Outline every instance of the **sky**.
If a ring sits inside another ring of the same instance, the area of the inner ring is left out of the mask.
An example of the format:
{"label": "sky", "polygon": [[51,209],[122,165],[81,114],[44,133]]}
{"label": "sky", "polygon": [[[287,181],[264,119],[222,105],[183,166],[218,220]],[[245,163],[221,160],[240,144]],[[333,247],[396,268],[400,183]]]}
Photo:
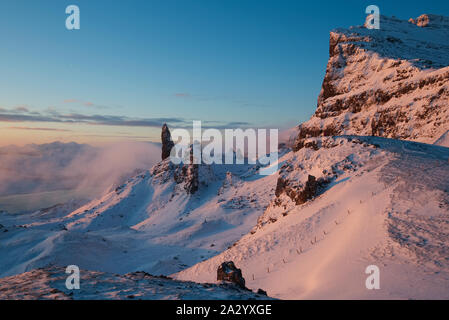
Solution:
{"label": "sky", "polygon": [[[259,128],[267,127],[285,129],[305,121],[314,113],[328,58],[329,33],[333,28],[364,24],[365,8],[372,4],[378,5],[382,14],[407,20],[427,12],[449,16],[449,1],[334,1],[242,0],[138,0],[119,1],[98,0],[0,0],[0,145],[71,141],[95,144],[116,140],[160,141],[160,127],[166,121],[171,128],[190,127],[193,120],[202,120],[205,127],[226,128],[244,127]],[[81,30],[66,30],[67,5],[76,5],[80,8]]]}

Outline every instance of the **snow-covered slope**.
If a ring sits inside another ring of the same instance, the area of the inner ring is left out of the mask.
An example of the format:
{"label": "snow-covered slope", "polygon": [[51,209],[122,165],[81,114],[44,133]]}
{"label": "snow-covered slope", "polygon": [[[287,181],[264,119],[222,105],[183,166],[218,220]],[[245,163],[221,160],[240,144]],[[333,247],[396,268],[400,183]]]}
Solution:
{"label": "snow-covered slope", "polygon": [[[292,150],[281,148],[278,172],[271,176],[258,175],[259,165],[173,165],[168,159],[137,175],[98,199],[76,208],[69,204],[22,215],[0,214],[0,277],[10,276],[50,265],[65,266],[75,264],[83,269],[122,274],[139,271],[155,274],[173,274],[176,279],[203,282],[216,282],[218,265],[231,259],[242,272],[250,289],[262,288],[276,298],[358,298],[449,298],[449,150],[446,146],[449,120],[449,71],[449,18],[428,15],[409,22],[383,17],[380,30],[369,30],[362,27],[335,30],[331,34],[329,63],[315,116],[298,127]],[[378,265],[381,273],[381,290],[368,291],[365,286],[365,269],[370,265]],[[127,283],[129,275],[115,279]],[[22,276],[34,278],[33,272]]]}
{"label": "snow-covered slope", "polygon": [[276,180],[275,176],[261,176],[257,174],[257,167],[248,165],[230,165],[198,166],[198,190],[192,194],[188,191],[192,183],[191,177],[183,174],[182,167],[178,167],[165,160],[148,171],[138,175],[104,196],[77,209],[72,207],[71,211],[59,206],[29,214],[0,214],[0,223],[4,228],[0,234],[0,277],[13,275],[51,264],[62,265],[77,265],[83,269],[121,273],[144,271],[158,275],[176,272],[221,252],[251,230],[273,197]]}
{"label": "snow-covered slope", "polygon": [[[298,206],[287,194],[281,193],[271,204],[252,233],[245,236],[233,247],[219,255],[175,275],[177,279],[207,282],[214,281],[214,271],[221,262],[233,260],[242,271],[249,288],[263,287],[273,297],[288,299],[316,298],[320,299],[373,298],[391,299],[424,298],[449,298],[449,150],[441,147],[402,141],[370,137],[312,138],[320,148],[307,147],[283,157],[284,168],[291,168],[286,177],[295,182],[305,181],[308,174],[326,178],[326,186],[316,198]],[[381,273],[381,290],[368,291],[365,286],[365,269],[370,265],[378,265]]]}
{"label": "snow-covered slope", "polygon": [[64,268],[52,267],[38,269],[15,276],[0,279],[0,300],[10,299],[19,300],[97,300],[109,299],[122,300],[207,300],[211,299],[230,300],[258,300],[271,298],[242,289],[237,286],[225,283],[219,284],[201,284],[177,281],[166,277],[155,277],[143,272],[130,273],[122,276],[108,273],[87,271],[81,270],[80,290],[68,290],[65,285],[67,275]]}
{"label": "snow-covered slope", "polygon": [[403,21],[395,18],[381,17],[380,30],[371,30],[362,26],[333,30],[330,35],[330,56],[316,111],[312,118],[298,127],[298,135],[294,145],[295,150],[302,148],[304,139],[309,137],[341,135],[345,134],[358,135],[370,135],[432,143],[447,130],[449,119],[449,18],[432,15],[424,15],[415,21]]}

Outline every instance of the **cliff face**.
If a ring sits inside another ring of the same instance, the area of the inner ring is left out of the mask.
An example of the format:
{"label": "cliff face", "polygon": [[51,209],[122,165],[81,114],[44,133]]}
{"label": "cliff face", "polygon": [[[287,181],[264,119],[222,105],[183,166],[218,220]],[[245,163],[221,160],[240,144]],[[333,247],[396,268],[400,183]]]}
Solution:
{"label": "cliff face", "polygon": [[311,119],[298,127],[298,133],[294,146],[294,151],[303,148],[308,138],[321,136],[348,135],[378,136],[429,143],[433,143],[446,132],[449,122],[449,18],[435,15],[423,15],[415,20],[405,21],[381,16],[380,30],[371,30],[361,26],[348,29],[336,29],[330,33],[330,56],[318,101],[317,110]]}

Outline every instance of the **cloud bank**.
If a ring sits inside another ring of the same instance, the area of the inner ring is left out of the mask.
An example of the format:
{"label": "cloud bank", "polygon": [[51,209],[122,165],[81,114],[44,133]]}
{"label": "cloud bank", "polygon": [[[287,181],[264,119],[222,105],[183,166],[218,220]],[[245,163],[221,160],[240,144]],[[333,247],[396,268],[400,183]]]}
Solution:
{"label": "cloud bank", "polygon": [[[109,189],[119,184],[139,171],[151,168],[160,158],[160,145],[155,143],[137,142],[125,142],[112,144],[102,147],[94,147],[83,144],[54,142],[50,144],[37,145],[33,144],[22,147],[12,146],[0,148],[0,210],[2,210],[1,197],[22,194],[32,194],[64,190],[69,193],[73,193],[88,200],[102,195]],[[49,199],[47,206],[58,204],[60,199]]]}

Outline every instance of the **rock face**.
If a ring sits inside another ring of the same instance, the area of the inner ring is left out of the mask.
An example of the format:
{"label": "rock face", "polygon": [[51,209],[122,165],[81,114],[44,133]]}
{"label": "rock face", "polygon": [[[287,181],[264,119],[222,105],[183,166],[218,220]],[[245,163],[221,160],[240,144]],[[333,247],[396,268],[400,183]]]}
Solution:
{"label": "rock face", "polygon": [[449,18],[435,15],[424,15],[409,22],[381,16],[380,30],[371,30],[361,26],[348,29],[337,29],[331,32],[330,39],[329,59],[319,98],[316,112],[310,120],[298,126],[297,138],[293,143],[293,150],[302,149],[307,138],[325,136],[345,135],[378,136],[397,139],[402,139],[428,143],[433,143],[446,131],[449,118]]}
{"label": "rock face", "polygon": [[164,124],[162,128],[161,138],[162,144],[162,160],[164,160],[168,158],[172,149],[174,146],[174,144],[171,137],[171,134],[167,125],[168,124]]}
{"label": "rock face", "polygon": [[181,164],[174,173],[174,177],[175,181],[179,184],[184,183],[184,188],[188,194],[194,194],[198,191],[200,182],[199,181],[199,171],[200,165],[193,163],[193,145],[191,145],[190,150],[190,164]]}
{"label": "rock face", "polygon": [[243,278],[241,270],[236,267],[234,263],[235,262],[230,261],[229,262],[225,262],[220,265],[217,270],[217,280],[220,281],[226,281],[231,282],[236,284],[240,287],[242,288],[246,288],[245,283],[245,279]]}
{"label": "rock face", "polygon": [[303,187],[295,187],[287,180],[282,177],[278,177],[277,185],[275,193],[276,197],[278,197],[284,193],[288,196],[298,205],[302,204],[316,196],[318,188],[318,184],[316,179],[313,175],[308,175],[308,178]]}
{"label": "rock face", "polygon": [[415,19],[409,19],[409,22],[418,26],[421,27],[439,28],[443,26],[448,27],[449,27],[449,20],[445,17],[437,15],[428,14],[424,14]]}

